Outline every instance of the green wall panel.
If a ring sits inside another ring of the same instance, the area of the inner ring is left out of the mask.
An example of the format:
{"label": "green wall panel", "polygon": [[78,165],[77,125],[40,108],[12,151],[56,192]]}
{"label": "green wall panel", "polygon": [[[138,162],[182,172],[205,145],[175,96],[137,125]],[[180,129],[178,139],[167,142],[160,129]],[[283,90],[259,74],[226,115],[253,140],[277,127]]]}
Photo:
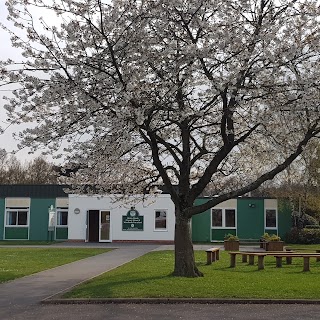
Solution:
{"label": "green wall panel", "polygon": [[286,233],[289,232],[292,226],[291,212],[292,210],[289,201],[284,199],[279,199],[278,202],[278,235],[282,238],[280,239],[284,240]]}
{"label": "green wall panel", "polygon": [[237,202],[237,227],[238,231],[237,234],[240,239],[259,239],[264,232],[264,199],[244,198],[239,198]]}
{"label": "green wall panel", "polygon": [[212,240],[221,241],[223,241],[225,236],[225,235],[230,234],[236,235],[236,230],[234,229],[212,229]]}
{"label": "green wall panel", "polygon": [[48,199],[44,199],[32,198],[30,208],[30,235],[29,239],[32,240],[44,240],[44,241],[48,239],[48,209],[51,205],[55,206],[55,198]]}
{"label": "green wall panel", "polygon": [[64,227],[63,228],[59,227],[56,227],[56,240],[67,240],[68,238],[68,228]]}
{"label": "green wall panel", "polygon": [[5,230],[5,239],[8,240],[12,240],[16,239],[26,240],[28,239],[28,227],[6,227]]}
{"label": "green wall panel", "polygon": [[[200,214],[196,215],[192,217],[192,241],[197,242],[209,242],[211,241],[210,236],[210,230],[211,230],[210,226],[211,222],[210,213],[210,209]],[[206,198],[199,198],[201,199],[196,199],[195,204],[196,205],[200,205],[207,202],[210,199]]]}
{"label": "green wall panel", "polygon": [[0,239],[1,241],[4,237],[4,223],[5,207],[5,200],[6,199],[2,198],[0,200]]}

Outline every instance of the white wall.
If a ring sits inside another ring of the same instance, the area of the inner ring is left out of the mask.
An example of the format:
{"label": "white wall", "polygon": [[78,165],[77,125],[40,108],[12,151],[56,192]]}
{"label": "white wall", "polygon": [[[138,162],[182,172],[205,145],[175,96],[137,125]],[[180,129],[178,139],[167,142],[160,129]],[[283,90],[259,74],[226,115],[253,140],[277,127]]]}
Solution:
{"label": "white wall", "polygon": [[[156,197],[149,196],[146,201],[143,202],[139,196],[130,198],[134,203],[113,202],[115,198],[108,196],[97,196],[75,195],[69,195],[69,211],[68,224],[69,240],[85,240],[86,234],[86,215],[88,210],[108,210],[111,214],[110,218],[111,228],[111,240],[174,240],[174,234],[175,221],[174,210],[174,205],[169,196],[170,195],[159,195]],[[140,216],[144,216],[144,231],[122,231],[122,216],[126,215],[131,206],[134,206],[139,213]],[[155,223],[155,210],[160,210],[158,209],[167,210],[167,230],[156,231],[154,227]],[[76,208],[80,208],[80,213],[75,215],[74,211]]]}

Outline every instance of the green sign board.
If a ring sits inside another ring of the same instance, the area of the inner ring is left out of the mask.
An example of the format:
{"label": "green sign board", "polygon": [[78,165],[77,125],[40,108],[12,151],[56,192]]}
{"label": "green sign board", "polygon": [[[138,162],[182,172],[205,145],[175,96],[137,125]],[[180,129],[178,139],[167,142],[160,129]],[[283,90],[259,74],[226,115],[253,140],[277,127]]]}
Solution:
{"label": "green sign board", "polygon": [[143,219],[144,217],[139,215],[139,212],[132,207],[127,213],[126,215],[122,216],[122,230],[125,231],[143,231]]}

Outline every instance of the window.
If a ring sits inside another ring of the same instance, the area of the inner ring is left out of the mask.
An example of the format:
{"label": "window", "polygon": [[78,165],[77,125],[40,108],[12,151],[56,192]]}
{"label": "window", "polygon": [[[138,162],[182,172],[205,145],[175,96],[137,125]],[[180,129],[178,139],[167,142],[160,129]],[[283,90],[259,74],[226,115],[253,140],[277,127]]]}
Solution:
{"label": "window", "polygon": [[270,228],[274,229],[277,228],[277,214],[276,209],[266,209],[265,220],[265,226],[266,228]]}
{"label": "window", "polygon": [[212,228],[236,228],[236,213],[235,209],[217,209],[213,208],[211,212],[212,212]]}
{"label": "window", "polygon": [[27,226],[28,224],[28,209],[26,208],[22,208],[16,209],[8,208],[6,211],[6,226]]}
{"label": "window", "polygon": [[68,210],[66,209],[61,208],[57,208],[57,226],[68,226]]}
{"label": "window", "polygon": [[156,210],[155,213],[155,230],[167,230],[167,214],[166,210]]}
{"label": "window", "polygon": [[221,227],[223,226],[222,217],[222,209],[212,209],[212,227]]}
{"label": "window", "polygon": [[225,212],[225,226],[227,227],[234,228],[235,226],[235,210],[233,209],[226,209]]}

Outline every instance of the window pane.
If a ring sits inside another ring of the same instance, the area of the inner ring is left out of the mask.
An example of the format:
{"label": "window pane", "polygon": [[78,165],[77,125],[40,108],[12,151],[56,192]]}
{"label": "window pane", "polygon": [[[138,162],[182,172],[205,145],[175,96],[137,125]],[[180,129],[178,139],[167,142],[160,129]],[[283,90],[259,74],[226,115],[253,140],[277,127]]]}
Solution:
{"label": "window pane", "polygon": [[212,209],[212,227],[222,227],[222,210],[220,209]]}
{"label": "window pane", "polygon": [[235,227],[235,210],[233,209],[226,209],[225,212],[225,219],[226,227]]}
{"label": "window pane", "polygon": [[18,225],[27,225],[27,211],[19,211],[18,214]]}
{"label": "window pane", "polygon": [[155,229],[166,229],[166,211],[162,210],[159,210],[155,212]]}
{"label": "window pane", "polygon": [[58,215],[57,224],[60,225],[68,225],[68,212],[66,211],[58,211]]}
{"label": "window pane", "polygon": [[268,209],[270,210],[266,210],[266,227],[269,228],[276,228],[276,210],[274,210]]}
{"label": "window pane", "polygon": [[7,211],[7,217],[6,224],[9,225],[16,225],[17,223],[17,212],[15,211]]}

